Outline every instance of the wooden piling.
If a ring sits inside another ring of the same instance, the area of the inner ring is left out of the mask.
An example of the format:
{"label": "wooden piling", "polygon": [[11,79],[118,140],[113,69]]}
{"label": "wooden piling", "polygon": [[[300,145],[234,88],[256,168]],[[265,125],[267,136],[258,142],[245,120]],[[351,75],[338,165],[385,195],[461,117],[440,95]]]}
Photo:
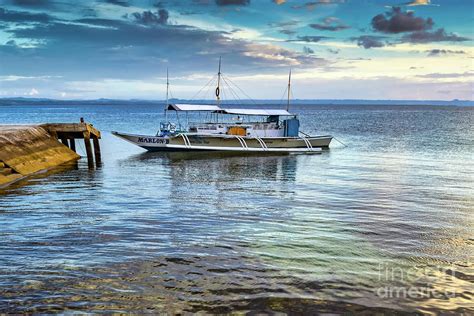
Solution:
{"label": "wooden piling", "polygon": [[70,138],[69,141],[69,148],[75,152],[76,152],[75,138],[74,140],[74,138]]}
{"label": "wooden piling", "polygon": [[62,136],[61,139],[62,144],[64,144],[64,145],[69,147],[68,143],[68,139],[66,137]]}
{"label": "wooden piling", "polygon": [[94,148],[94,153],[96,165],[100,165],[101,163],[101,154],[99,140],[96,136],[92,136]]}
{"label": "wooden piling", "polygon": [[89,167],[93,167],[94,166],[94,162],[92,148],[90,140],[90,133],[88,132],[84,132],[83,135],[86,151],[87,158]]}

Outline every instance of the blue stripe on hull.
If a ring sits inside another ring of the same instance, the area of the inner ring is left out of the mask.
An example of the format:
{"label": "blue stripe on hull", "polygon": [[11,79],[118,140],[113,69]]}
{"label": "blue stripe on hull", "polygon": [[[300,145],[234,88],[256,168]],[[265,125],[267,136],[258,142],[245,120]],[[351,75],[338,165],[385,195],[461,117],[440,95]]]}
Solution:
{"label": "blue stripe on hull", "polygon": [[214,151],[212,150],[202,150],[198,149],[180,148],[176,148],[158,147],[151,147],[139,146],[142,148],[148,151],[153,152],[181,152],[200,151]]}

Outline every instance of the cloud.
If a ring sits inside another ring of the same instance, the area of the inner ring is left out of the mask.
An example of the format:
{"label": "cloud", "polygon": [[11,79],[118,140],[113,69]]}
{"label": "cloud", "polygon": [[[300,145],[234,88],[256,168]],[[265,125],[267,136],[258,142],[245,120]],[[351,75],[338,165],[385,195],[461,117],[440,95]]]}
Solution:
{"label": "cloud", "polygon": [[298,25],[299,21],[297,20],[288,20],[290,21],[274,22],[268,23],[269,26],[276,27],[289,27]]}
{"label": "cloud", "polygon": [[304,8],[308,10],[313,10],[317,7],[320,6],[336,4],[340,4],[345,3],[345,0],[318,0],[320,1],[316,1],[308,2],[302,5],[295,5],[291,7],[294,9],[302,9]]}
{"label": "cloud", "polygon": [[235,5],[248,5],[250,4],[250,0],[216,0],[216,4],[220,6]]}
{"label": "cloud", "polygon": [[26,22],[47,23],[54,20],[56,19],[47,14],[43,13],[35,13],[23,11],[18,11],[8,10],[0,7],[0,21],[5,22],[13,22],[15,23]]}
{"label": "cloud", "polygon": [[13,75],[9,75],[7,76],[0,76],[0,81],[10,81],[29,80],[46,80],[54,78],[62,78],[62,76],[21,76]]}
{"label": "cloud", "polygon": [[429,30],[433,27],[434,23],[431,18],[424,19],[420,17],[415,17],[413,12],[404,12],[398,7],[393,7],[392,10],[383,14],[376,15],[371,22],[373,29],[380,32],[394,34],[406,32],[423,31]]}
{"label": "cloud", "polygon": [[320,36],[298,36],[296,40],[291,40],[294,41],[312,42],[318,42],[324,39],[328,39],[330,37]]}
{"label": "cloud", "polygon": [[323,23],[319,23],[309,24],[310,27],[314,29],[325,31],[337,31],[346,29],[350,28],[350,27],[342,23],[341,23],[340,19],[333,17],[327,17],[321,21]]}
{"label": "cloud", "polygon": [[120,6],[125,7],[129,7],[130,5],[127,0],[105,0],[105,2],[111,4]]}
{"label": "cloud", "polygon": [[306,46],[304,46],[303,49],[303,53],[308,54],[313,54],[315,51],[312,49]]}
{"label": "cloud", "polygon": [[416,0],[406,3],[405,4],[405,5],[410,6],[414,6],[427,5],[431,5],[431,1],[429,0]]}
{"label": "cloud", "polygon": [[27,6],[34,7],[49,6],[50,4],[51,3],[47,0],[12,0],[13,4],[17,6]]}
{"label": "cloud", "polygon": [[296,31],[287,29],[282,29],[278,31],[281,33],[287,35],[292,35],[296,34]]}
{"label": "cloud", "polygon": [[160,9],[155,13],[154,13],[150,11],[145,11],[141,13],[137,12],[131,14],[131,15],[135,20],[138,23],[146,25],[163,25],[167,24],[169,16],[168,10],[164,9]]}
{"label": "cloud", "polygon": [[[324,59],[268,44],[262,44],[232,37],[231,33],[220,31],[209,31],[185,25],[160,25],[160,28],[148,27],[129,19],[114,20],[110,19],[89,18],[69,21],[56,21],[45,24],[38,24],[31,27],[10,29],[5,31],[18,41],[38,41],[43,43],[35,48],[23,48],[16,45],[0,45],[0,57],[3,73],[14,73],[18,75],[38,76],[43,75],[63,75],[65,83],[68,79],[67,74],[72,74],[75,80],[97,80],[103,78],[111,78],[144,79],[156,76],[156,72],[166,64],[172,65],[174,73],[182,73],[214,70],[216,60],[222,55],[227,71],[241,71],[244,64],[247,72],[257,71],[261,73],[270,72],[280,67],[324,67],[328,62]],[[62,61],[59,69],[58,60]]]}
{"label": "cloud", "polygon": [[415,32],[408,34],[404,35],[401,39],[402,42],[417,43],[442,42],[443,41],[455,42],[459,42],[471,40],[468,38],[459,36],[453,33],[447,33],[442,27],[437,30],[432,32],[423,31]]}
{"label": "cloud", "polygon": [[385,38],[385,37],[380,36],[362,35],[363,36],[356,37],[352,37],[351,40],[353,41],[357,41],[357,45],[365,48],[366,49],[381,47],[383,47],[386,45],[381,40]]}
{"label": "cloud", "polygon": [[27,95],[32,96],[34,96],[39,94],[39,91],[37,89],[33,88],[27,93]]}
{"label": "cloud", "polygon": [[296,31],[292,29],[297,25],[298,25],[299,21],[295,20],[290,20],[288,21],[276,22],[272,22],[268,23],[269,26],[279,28],[278,32],[279,32],[286,35],[292,35],[296,34]]}
{"label": "cloud", "polygon": [[251,43],[247,43],[245,46],[244,56],[255,58],[266,64],[271,64],[275,67],[285,67],[289,66],[298,67],[320,67],[327,66],[328,62],[321,58],[317,58],[313,56],[301,54],[296,52],[281,48],[277,46]]}
{"label": "cloud", "polygon": [[436,49],[432,49],[425,52],[429,53],[428,54],[428,56],[434,57],[443,55],[452,54],[465,54],[465,51],[461,50],[454,51],[454,50]]}
{"label": "cloud", "polygon": [[474,73],[472,72],[466,72],[462,73],[433,73],[421,75],[417,75],[416,77],[424,78],[437,79],[457,78],[468,77],[472,77]]}

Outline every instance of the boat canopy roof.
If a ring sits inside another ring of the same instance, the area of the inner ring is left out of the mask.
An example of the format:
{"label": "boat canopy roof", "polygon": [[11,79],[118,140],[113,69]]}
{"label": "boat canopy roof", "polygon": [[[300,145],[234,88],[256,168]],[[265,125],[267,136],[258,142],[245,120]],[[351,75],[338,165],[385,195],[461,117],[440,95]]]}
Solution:
{"label": "boat canopy roof", "polygon": [[214,112],[226,114],[243,115],[267,116],[290,116],[294,115],[285,110],[279,109],[247,109],[236,108],[232,109],[221,109]]}
{"label": "boat canopy roof", "polygon": [[216,111],[221,110],[218,106],[214,105],[210,105],[190,104],[169,104],[167,108],[167,110],[178,111]]}
{"label": "boat canopy roof", "polygon": [[292,114],[285,110],[281,109],[255,109],[233,108],[234,109],[221,108],[216,105],[187,104],[169,104],[166,110],[177,111],[207,111],[224,114],[243,115],[266,116],[292,116]]}

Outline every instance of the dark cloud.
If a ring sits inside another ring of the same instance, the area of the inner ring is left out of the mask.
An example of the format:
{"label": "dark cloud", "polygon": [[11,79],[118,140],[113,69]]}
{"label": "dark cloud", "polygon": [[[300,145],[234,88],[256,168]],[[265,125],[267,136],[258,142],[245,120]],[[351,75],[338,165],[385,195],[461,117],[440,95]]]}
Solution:
{"label": "dark cloud", "polygon": [[[0,45],[0,58],[3,72],[18,73],[22,70],[32,75],[42,75],[57,74],[57,70],[64,76],[73,75],[75,80],[97,80],[101,78],[124,78],[128,80],[149,78],[156,75],[157,70],[165,64],[173,65],[174,73],[187,73],[191,71],[207,71],[213,68],[217,59],[222,56],[229,71],[241,71],[243,64],[248,71],[269,72],[278,67],[324,67],[328,64],[326,60],[273,45],[266,45],[233,38],[229,32],[209,31],[183,25],[163,25],[159,28],[147,27],[130,20],[119,20],[88,18],[65,22],[57,21],[26,28],[18,28],[5,31],[22,43],[29,41],[39,43],[35,47],[23,48],[10,45]],[[24,58],[25,53],[31,54],[31,58]]]}
{"label": "dark cloud", "polygon": [[315,29],[325,31],[337,31],[342,30],[350,28],[349,27],[345,25],[329,25],[319,24],[315,23],[317,24],[310,24],[309,26]]}
{"label": "dark cloud", "polygon": [[334,4],[338,4],[345,3],[345,0],[321,0],[317,1],[307,2],[301,5],[293,5],[292,8],[295,9],[302,9],[304,8],[308,10],[312,10],[319,6],[329,5]]}
{"label": "dark cloud", "polygon": [[269,26],[279,28],[278,32],[279,32],[286,35],[292,35],[296,34],[296,32],[293,28],[297,25],[298,25],[299,21],[295,20],[290,20],[288,21],[278,22],[274,22],[268,23]]}
{"label": "dark cloud", "polygon": [[296,34],[296,31],[287,29],[283,29],[278,31],[281,33],[287,35],[292,35]]}
{"label": "dark cloud", "polygon": [[322,23],[314,23],[309,25],[311,28],[324,31],[338,31],[350,28],[349,27],[341,22],[338,18],[333,17],[328,17],[324,19],[323,18]]}
{"label": "dark cloud", "polygon": [[26,22],[47,23],[56,19],[47,14],[43,13],[36,13],[21,11],[16,11],[8,10],[0,7],[0,21],[5,22],[12,22],[17,23]]}
{"label": "dark cloud", "polygon": [[439,49],[433,49],[426,51],[428,54],[428,56],[434,57],[443,55],[452,54],[465,54],[465,51],[461,50],[457,50],[455,51],[451,50]]}
{"label": "dark cloud", "polygon": [[433,20],[430,18],[425,19],[420,17],[415,17],[412,11],[407,12],[403,12],[399,7],[395,7],[390,11],[385,13],[377,15],[373,18],[371,23],[374,30],[379,32],[396,34],[398,33],[420,31],[424,31],[428,30],[432,28],[434,24]]}
{"label": "dark cloud", "polygon": [[153,6],[157,8],[164,8],[165,6],[165,2],[161,1],[157,1],[159,2],[156,2]]}
{"label": "dark cloud", "polygon": [[43,7],[48,6],[50,5],[50,1],[46,0],[12,0],[13,4],[17,6],[21,6],[38,7]]}
{"label": "dark cloud", "polygon": [[215,0],[216,4],[220,6],[235,5],[248,5],[250,4],[250,0]]}
{"label": "dark cloud", "polygon": [[417,43],[442,42],[442,41],[457,42],[468,41],[469,38],[459,36],[453,33],[448,33],[443,29],[445,28],[441,28],[437,30],[432,32],[423,31],[415,32],[408,34],[404,35],[401,39],[402,42]]}
{"label": "dark cloud", "polygon": [[296,40],[293,41],[313,42],[318,42],[324,39],[328,39],[330,37],[322,36],[298,36]]}
{"label": "dark cloud", "polygon": [[106,3],[112,4],[124,7],[129,7],[130,5],[128,1],[126,0],[105,0]]}
{"label": "dark cloud", "polygon": [[306,46],[303,47],[303,52],[306,54],[313,54],[315,51],[312,49]]}
{"label": "dark cloud", "polygon": [[379,36],[363,35],[362,36],[356,37],[352,37],[351,40],[353,41],[357,41],[357,45],[365,48],[366,49],[381,47],[385,47],[385,43],[381,41],[386,37]]}
{"label": "dark cloud", "polygon": [[269,26],[276,27],[288,27],[295,26],[300,22],[296,20],[291,20],[289,21],[276,22],[268,23]]}
{"label": "dark cloud", "polygon": [[156,13],[149,11],[145,11],[141,13],[137,12],[136,12],[130,15],[135,19],[135,21],[138,23],[146,25],[166,25],[168,21],[169,15],[168,11],[165,9],[159,9]]}
{"label": "dark cloud", "polygon": [[472,77],[474,73],[470,72],[465,72],[463,73],[434,73],[422,75],[417,75],[417,77],[424,78],[438,79],[455,78],[468,77]]}

